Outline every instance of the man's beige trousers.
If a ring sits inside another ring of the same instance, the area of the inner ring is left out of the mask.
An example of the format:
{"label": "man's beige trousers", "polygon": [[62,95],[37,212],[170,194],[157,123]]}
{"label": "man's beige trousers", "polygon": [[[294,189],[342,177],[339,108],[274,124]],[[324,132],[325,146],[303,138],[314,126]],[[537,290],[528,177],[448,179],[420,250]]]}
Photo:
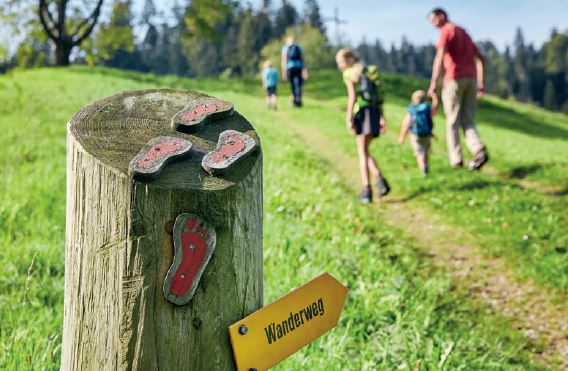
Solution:
{"label": "man's beige trousers", "polygon": [[485,148],[475,127],[474,118],[477,107],[477,100],[476,96],[477,90],[475,78],[464,78],[464,79],[452,80],[445,82],[442,91],[442,100],[447,124],[446,131],[448,152],[450,165],[455,166],[463,162],[459,133],[461,127],[464,132],[465,145],[474,156]]}

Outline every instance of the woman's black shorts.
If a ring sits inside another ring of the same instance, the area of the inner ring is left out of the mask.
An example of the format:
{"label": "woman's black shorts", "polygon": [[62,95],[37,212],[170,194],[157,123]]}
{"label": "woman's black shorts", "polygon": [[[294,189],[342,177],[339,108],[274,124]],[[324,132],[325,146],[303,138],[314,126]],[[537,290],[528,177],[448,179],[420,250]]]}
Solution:
{"label": "woman's black shorts", "polygon": [[381,113],[379,109],[380,108],[368,106],[367,107],[361,108],[355,115],[353,120],[354,124],[355,131],[357,135],[370,135],[374,137],[378,137],[380,133],[380,119]]}

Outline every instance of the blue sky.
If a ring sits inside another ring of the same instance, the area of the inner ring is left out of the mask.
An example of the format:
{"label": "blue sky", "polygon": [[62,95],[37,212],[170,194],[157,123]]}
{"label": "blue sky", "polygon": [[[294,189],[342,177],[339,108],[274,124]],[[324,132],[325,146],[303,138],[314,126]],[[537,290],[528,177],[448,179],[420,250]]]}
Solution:
{"label": "blue sky", "polygon": [[[435,2],[420,0],[319,0],[322,14],[327,17],[333,16],[334,8],[338,8],[340,17],[349,23],[341,27],[341,31],[351,42],[358,43],[365,35],[369,41],[378,38],[387,46],[393,43],[399,44],[403,34],[412,42],[421,44],[436,41],[437,33],[426,20],[426,15],[433,6],[441,6],[447,10],[452,21],[465,27],[476,41],[491,39],[500,48],[512,43],[516,28],[521,26],[526,40],[539,46],[548,38],[553,27],[563,30],[568,30],[568,0],[439,0]],[[158,8],[169,7],[173,0],[154,0]],[[335,37],[335,26],[331,23],[327,23],[329,37]],[[303,9],[304,0],[290,0],[299,10]],[[260,4],[261,0],[249,0],[255,8]],[[281,5],[281,0],[272,0],[273,7]],[[144,0],[136,0],[139,7]]]}

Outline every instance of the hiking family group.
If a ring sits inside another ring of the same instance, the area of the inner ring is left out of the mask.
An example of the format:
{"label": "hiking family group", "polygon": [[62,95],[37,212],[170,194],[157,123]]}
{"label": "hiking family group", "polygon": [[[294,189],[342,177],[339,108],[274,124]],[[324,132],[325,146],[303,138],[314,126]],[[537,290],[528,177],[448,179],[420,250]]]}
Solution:
{"label": "hiking family group", "polygon": [[[459,133],[463,129],[465,145],[473,157],[466,167],[471,171],[480,169],[489,159],[486,148],[481,140],[474,121],[478,100],[484,94],[484,59],[474,42],[464,29],[449,21],[448,13],[443,8],[436,8],[428,13],[429,22],[440,31],[432,71],[431,81],[427,91],[417,90],[411,96],[398,141],[401,145],[408,136],[421,173],[425,176],[429,173],[429,154],[433,132],[433,119],[439,107],[438,91],[439,81],[443,75],[441,98],[446,119],[446,135],[449,163],[452,168],[460,168],[464,166]],[[370,173],[376,178],[377,193],[380,198],[390,193],[390,187],[377,162],[368,150],[372,140],[387,132],[387,121],[383,106],[384,98],[377,66],[365,64],[351,48],[341,48],[335,58],[337,66],[342,73],[347,92],[346,126],[349,132],[355,135],[358,153],[360,174],[363,188],[358,198],[362,203],[371,203],[373,196]],[[308,75],[301,48],[290,35],[281,51],[281,71],[284,79],[290,82],[292,102],[295,107],[302,107],[302,86]],[[268,59],[263,66],[262,81],[267,93],[266,101],[269,109],[277,109],[276,92],[280,75]]]}

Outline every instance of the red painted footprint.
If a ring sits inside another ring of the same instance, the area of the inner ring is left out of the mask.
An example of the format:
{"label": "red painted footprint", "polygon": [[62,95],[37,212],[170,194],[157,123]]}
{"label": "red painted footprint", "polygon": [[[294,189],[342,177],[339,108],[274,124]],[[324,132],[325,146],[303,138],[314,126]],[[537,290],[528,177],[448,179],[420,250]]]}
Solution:
{"label": "red painted footprint", "polygon": [[129,165],[129,174],[139,180],[150,180],[156,178],[160,173],[166,164],[178,158],[183,157],[188,154],[192,147],[192,142],[181,138],[166,136],[158,136],[150,140],[146,145],[131,161]]}
{"label": "red painted footprint", "polygon": [[215,150],[206,154],[202,160],[202,167],[208,172],[212,174],[217,174],[222,173],[232,165],[243,159],[253,151],[256,147],[256,141],[249,135],[233,130],[226,130],[220,134],[217,146]]}
{"label": "red painted footprint", "polygon": [[209,225],[205,220],[196,215],[185,213],[179,215],[175,220],[173,232],[174,252],[174,257],[173,262],[166,276],[163,288],[164,294],[168,300],[177,305],[183,305],[189,302],[193,296],[196,290],[202,275],[214,251],[216,243],[216,233],[214,227]]}
{"label": "red painted footprint", "polygon": [[181,111],[175,114],[172,119],[172,128],[179,132],[189,133],[194,131],[202,124],[230,116],[233,112],[233,104],[230,102],[221,100],[211,97],[200,98],[193,101]]}

